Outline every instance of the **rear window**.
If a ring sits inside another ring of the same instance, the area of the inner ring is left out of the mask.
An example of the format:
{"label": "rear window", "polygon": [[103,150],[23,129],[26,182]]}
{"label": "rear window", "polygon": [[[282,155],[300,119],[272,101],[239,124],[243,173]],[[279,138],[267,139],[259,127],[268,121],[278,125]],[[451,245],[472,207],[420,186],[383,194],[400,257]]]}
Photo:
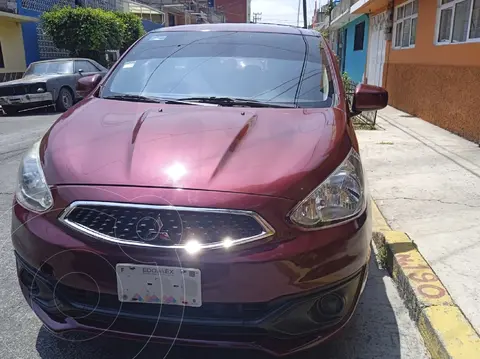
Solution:
{"label": "rear window", "polygon": [[124,57],[106,83],[101,96],[107,96],[128,94],[166,98],[211,97],[230,97],[261,101],[266,103],[296,105],[300,107],[331,107],[334,90],[326,57],[320,43],[320,37],[272,33],[232,32],[220,32],[201,31],[197,32],[157,32],[148,34]]}

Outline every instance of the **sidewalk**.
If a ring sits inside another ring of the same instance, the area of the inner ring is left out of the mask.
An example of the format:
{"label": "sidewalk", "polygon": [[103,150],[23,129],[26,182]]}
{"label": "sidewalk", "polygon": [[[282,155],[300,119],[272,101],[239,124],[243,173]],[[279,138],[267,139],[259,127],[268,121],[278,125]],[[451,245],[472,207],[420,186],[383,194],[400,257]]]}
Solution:
{"label": "sidewalk", "polygon": [[370,191],[373,198],[392,229],[406,232],[432,267],[455,301],[477,332],[480,332],[480,149],[477,144],[463,139],[431,124],[390,107],[378,112],[377,121],[380,130],[372,131],[357,131],[362,158],[366,169]]}

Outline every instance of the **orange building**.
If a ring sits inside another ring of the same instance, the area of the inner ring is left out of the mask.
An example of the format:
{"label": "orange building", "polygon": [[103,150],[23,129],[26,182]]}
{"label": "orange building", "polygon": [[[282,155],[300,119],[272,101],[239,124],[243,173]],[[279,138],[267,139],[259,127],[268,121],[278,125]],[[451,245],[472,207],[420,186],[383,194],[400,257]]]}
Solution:
{"label": "orange building", "polygon": [[350,11],[353,15],[362,13],[370,15],[370,25],[366,74],[367,82],[385,86],[389,92],[389,103],[393,106],[471,140],[480,141],[480,0],[358,0],[352,2]]}

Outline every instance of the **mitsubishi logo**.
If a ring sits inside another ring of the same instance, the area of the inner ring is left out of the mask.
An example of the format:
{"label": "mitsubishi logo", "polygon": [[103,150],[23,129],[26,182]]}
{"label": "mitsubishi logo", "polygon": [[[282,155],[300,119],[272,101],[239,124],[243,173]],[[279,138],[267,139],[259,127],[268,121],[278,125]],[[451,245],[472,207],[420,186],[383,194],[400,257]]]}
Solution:
{"label": "mitsubishi logo", "polygon": [[145,217],[140,220],[137,224],[136,229],[136,233],[139,238],[146,242],[150,242],[158,239],[161,240],[165,240],[170,241],[171,239],[167,231],[162,231],[163,226],[163,222],[161,220],[159,216],[157,218],[151,217]]}

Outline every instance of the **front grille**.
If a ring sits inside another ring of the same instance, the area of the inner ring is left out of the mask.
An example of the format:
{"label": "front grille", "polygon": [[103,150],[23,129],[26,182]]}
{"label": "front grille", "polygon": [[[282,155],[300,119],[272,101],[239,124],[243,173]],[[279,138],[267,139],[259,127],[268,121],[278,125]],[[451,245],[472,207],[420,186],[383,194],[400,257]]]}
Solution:
{"label": "front grille", "polygon": [[12,85],[10,86],[0,87],[0,96],[7,96],[20,95],[24,95],[28,93],[28,86],[26,85]]}
{"label": "front grille", "polygon": [[254,213],[250,212],[229,210],[204,209],[184,207],[158,206],[82,202],[72,204],[60,218],[63,222],[76,230],[104,240],[152,246],[183,246],[187,241],[194,239],[205,245],[219,245],[228,239],[232,245],[237,241],[248,241],[260,239],[272,235],[273,231],[264,220]]}
{"label": "front grille", "polygon": [[38,88],[42,88],[45,92],[46,88],[46,87],[44,83],[35,83],[37,84],[13,85],[0,87],[0,96],[11,96],[20,95],[33,94],[37,93]]}

